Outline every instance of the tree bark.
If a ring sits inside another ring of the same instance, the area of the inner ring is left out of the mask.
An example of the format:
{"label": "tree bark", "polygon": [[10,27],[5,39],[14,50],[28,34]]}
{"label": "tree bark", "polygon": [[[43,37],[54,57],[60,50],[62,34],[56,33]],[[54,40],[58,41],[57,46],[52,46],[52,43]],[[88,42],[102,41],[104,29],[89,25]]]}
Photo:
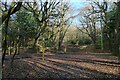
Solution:
{"label": "tree bark", "polygon": [[9,15],[5,22],[5,33],[4,37],[5,36],[3,45],[4,45],[3,49],[2,62],[2,66],[4,62],[4,61],[7,48],[7,40],[8,28],[8,24],[10,16],[11,15]]}
{"label": "tree bark", "polygon": [[117,28],[117,32],[116,37],[114,41],[112,53],[114,53],[112,54],[120,57],[120,51],[119,50],[120,44],[119,40],[120,42],[120,1],[118,2],[117,3],[117,11],[116,16],[117,26],[116,24]]}

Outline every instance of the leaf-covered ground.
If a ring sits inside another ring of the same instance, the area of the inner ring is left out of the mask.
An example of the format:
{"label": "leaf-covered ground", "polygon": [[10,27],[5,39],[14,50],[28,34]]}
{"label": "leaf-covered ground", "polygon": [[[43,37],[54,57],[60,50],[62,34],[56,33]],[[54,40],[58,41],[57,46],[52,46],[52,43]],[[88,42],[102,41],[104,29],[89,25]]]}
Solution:
{"label": "leaf-covered ground", "polygon": [[110,55],[112,54],[108,53],[96,53],[84,51],[81,51],[77,52],[69,52],[65,54],[61,54],[48,52],[45,53],[45,61],[46,62],[42,63],[42,59],[41,54],[22,53],[21,54],[16,56],[14,62],[12,66],[11,66],[10,62],[11,58],[11,56],[7,56],[5,62],[3,69],[3,78],[60,78],[77,78],[75,79],[84,78],[107,78],[112,79],[114,78],[115,80],[118,78],[120,78],[120,71],[119,73],[120,64],[119,59],[116,57]]}

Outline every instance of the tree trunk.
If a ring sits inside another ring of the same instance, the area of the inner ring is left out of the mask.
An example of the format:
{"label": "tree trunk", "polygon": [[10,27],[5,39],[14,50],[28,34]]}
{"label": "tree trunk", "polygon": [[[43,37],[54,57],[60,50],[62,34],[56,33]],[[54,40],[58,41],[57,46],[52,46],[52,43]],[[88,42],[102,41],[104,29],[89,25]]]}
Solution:
{"label": "tree trunk", "polygon": [[9,46],[9,55],[11,55],[11,41],[10,39]]}
{"label": "tree trunk", "polygon": [[61,38],[59,34],[59,38],[58,47],[58,51],[62,50],[61,49]]}
{"label": "tree trunk", "polygon": [[[101,50],[104,50],[103,43],[103,26],[102,28],[103,24],[102,26],[102,20],[100,20],[101,32]],[[102,16],[102,13],[100,13],[100,16]]]}
{"label": "tree trunk", "polygon": [[15,55],[19,53],[19,49],[20,39],[20,35],[16,42],[15,46],[15,50],[14,54],[12,58],[11,65],[13,63]]}
{"label": "tree trunk", "polygon": [[11,64],[13,64],[14,58],[17,53],[17,44],[15,47],[15,52],[12,58]]}
{"label": "tree trunk", "polygon": [[116,16],[117,26],[116,24],[117,28],[117,32],[116,37],[114,41],[113,49],[112,53],[115,55],[119,56],[120,58],[120,51],[119,50],[120,44],[119,40],[120,42],[120,1],[118,2],[117,3],[117,11]]}
{"label": "tree trunk", "polygon": [[10,16],[9,14],[9,17],[6,19],[5,24],[5,36],[4,34],[5,37],[3,45],[4,45],[3,49],[2,62],[2,66],[4,62],[4,61],[7,48],[7,40],[8,28],[8,24]]}
{"label": "tree trunk", "polygon": [[109,51],[109,40],[107,36],[107,32],[106,25],[103,30],[103,48],[105,51]]}

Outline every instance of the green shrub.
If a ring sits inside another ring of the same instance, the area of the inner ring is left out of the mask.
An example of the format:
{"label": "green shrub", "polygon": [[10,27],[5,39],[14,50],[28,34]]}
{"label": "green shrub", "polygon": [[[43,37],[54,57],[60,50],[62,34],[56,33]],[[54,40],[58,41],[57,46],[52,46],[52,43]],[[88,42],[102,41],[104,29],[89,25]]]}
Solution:
{"label": "green shrub", "polygon": [[93,42],[89,39],[87,38],[83,38],[85,39],[79,40],[79,44],[87,44],[85,45],[90,44]]}

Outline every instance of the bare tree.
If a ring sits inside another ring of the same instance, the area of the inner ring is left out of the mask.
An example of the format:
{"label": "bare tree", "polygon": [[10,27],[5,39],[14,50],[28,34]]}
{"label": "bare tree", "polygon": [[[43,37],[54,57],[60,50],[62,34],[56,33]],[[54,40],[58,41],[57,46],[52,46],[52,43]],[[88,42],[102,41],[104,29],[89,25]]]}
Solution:
{"label": "bare tree", "polygon": [[[79,19],[80,25],[81,23],[82,29],[81,27],[77,27],[78,29],[79,30],[84,33],[88,35],[91,39],[94,45],[95,46],[96,46],[97,34],[96,30],[97,31],[96,27],[97,29],[97,24],[98,20],[97,21],[98,17],[98,16],[99,15],[95,14],[92,13],[93,9],[91,8],[89,9],[88,9],[82,13],[84,14],[80,15],[83,16]],[[93,6],[92,5],[92,7],[93,7]]]}

